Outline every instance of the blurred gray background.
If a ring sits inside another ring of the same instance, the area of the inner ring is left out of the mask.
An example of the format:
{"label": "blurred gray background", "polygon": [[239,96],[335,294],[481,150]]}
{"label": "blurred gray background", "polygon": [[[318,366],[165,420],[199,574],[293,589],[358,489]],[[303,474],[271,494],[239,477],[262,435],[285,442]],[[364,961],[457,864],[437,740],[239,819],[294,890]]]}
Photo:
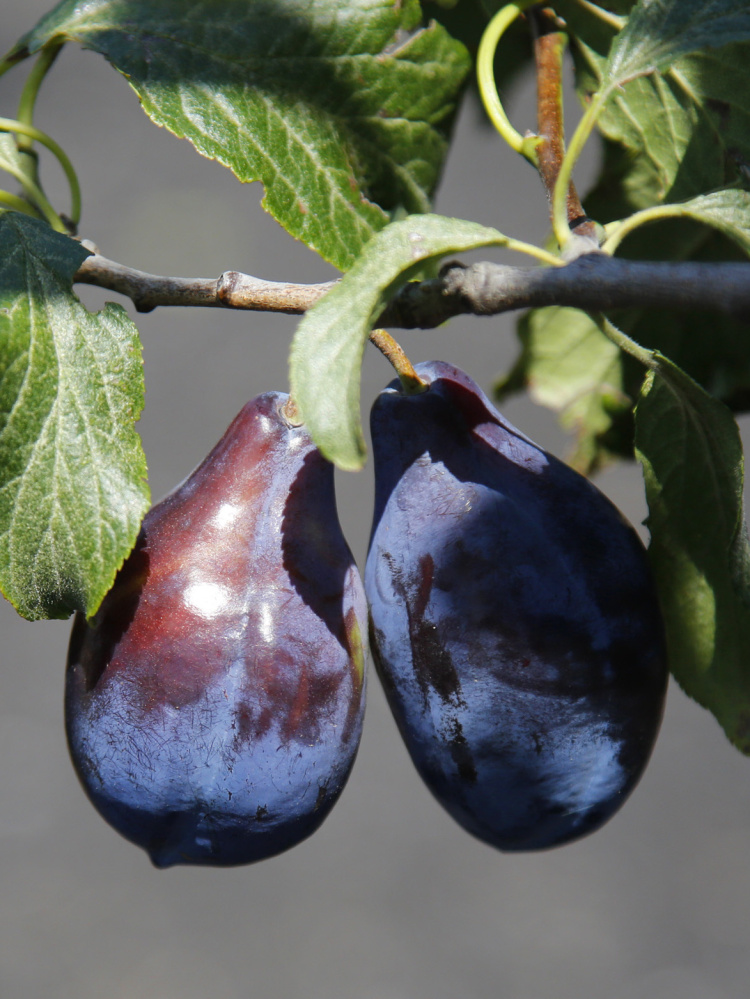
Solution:
{"label": "blurred gray background", "polygon": [[[604,829],[582,842],[545,854],[503,855],[469,837],[435,803],[413,770],[371,671],[369,705],[361,751],[345,794],[319,833],[287,854],[249,868],[153,870],[145,855],[106,826],[85,799],[68,760],[62,721],[62,687],[69,623],[24,623],[6,603],[0,609],[0,993],[4,999],[339,999],[727,999],[746,996],[750,979],[750,763],[731,748],[713,719],[672,685],[663,730],[648,771],[628,804]],[[156,273],[209,276],[234,267],[269,279],[326,280],[332,272],[260,210],[261,187],[240,185],[229,172],[148,121],[127,83],[99,57],[71,46],[64,51],[40,95],[37,123],[64,145],[79,171],[84,193],[83,234],[114,259]],[[204,310],[163,309],[136,318],[144,343],[147,401],[141,425],[154,499],[162,497],[207,453],[244,402],[262,391],[287,388],[286,354],[295,323],[291,318]],[[546,203],[535,173],[480,124],[475,106],[465,106],[436,206],[441,213],[474,219],[526,240],[541,241],[547,232]],[[514,319],[459,320],[438,331],[403,334],[402,341],[414,360],[440,358],[459,364],[488,388],[491,375],[505,369],[515,356]],[[364,560],[372,502],[371,471],[337,477],[342,522],[360,566]],[[551,415],[520,398],[504,409],[510,420],[558,455],[567,447]],[[645,516],[639,471],[621,466],[598,481],[635,524]],[[3,0],[0,33],[3,52],[49,8],[48,0]],[[384,360],[370,348],[364,367],[363,409],[392,375]],[[533,87],[528,79],[509,100],[512,117],[521,130],[533,125]],[[26,70],[22,65],[0,80],[0,114],[12,117]],[[54,163],[43,160],[44,176],[58,209],[67,210],[67,192]],[[81,297],[93,309],[116,297],[81,286]]]}

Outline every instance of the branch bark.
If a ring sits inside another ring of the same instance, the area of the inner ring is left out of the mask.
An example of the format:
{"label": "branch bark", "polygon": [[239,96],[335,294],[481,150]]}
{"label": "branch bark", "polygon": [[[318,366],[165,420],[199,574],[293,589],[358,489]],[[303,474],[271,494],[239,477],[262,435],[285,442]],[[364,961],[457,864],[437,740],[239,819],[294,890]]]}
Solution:
{"label": "branch bark", "polygon": [[[445,264],[436,280],[405,284],[375,324],[392,328],[434,328],[458,314],[492,315],[524,308],[552,305],[572,306],[591,312],[634,307],[682,310],[717,310],[750,320],[750,263],[673,263],[632,261],[589,252],[563,267],[523,268],[484,262],[467,266],[455,261]],[[163,277],[128,268],[96,254],[83,261],[74,281],[103,287],[129,297],[139,311],[149,311],[161,305],[219,307],[300,315],[318,301],[336,282],[311,285],[267,281],[231,270],[214,279]]]}
{"label": "branch bark", "polygon": [[[534,34],[534,47],[537,81],[537,133],[543,141],[537,146],[538,168],[551,206],[555,186],[565,152],[562,82],[563,57],[567,42],[567,36],[559,27],[551,11],[535,8],[529,14]],[[571,231],[597,245],[595,224],[586,217],[575,187],[571,180],[566,201],[568,221]]]}
{"label": "branch bark", "polygon": [[302,314],[327,292],[335,282],[310,285],[268,281],[235,271],[226,271],[217,278],[188,278],[159,276],[124,266],[94,253],[83,261],[74,278],[75,282],[99,286],[119,293],[131,299],[137,311],[148,312],[159,306],[221,307],[292,314]]}
{"label": "branch bark", "polygon": [[625,308],[661,308],[681,311],[694,310],[714,310],[728,313],[739,319],[750,320],[750,263],[644,262],[613,258],[601,253],[587,253],[563,267],[522,268],[483,262],[465,266],[459,262],[450,262],[443,267],[437,280],[404,286],[377,321],[379,325],[403,328],[432,328],[458,314],[494,315],[519,309],[554,305],[575,307],[587,311],[605,312]]}

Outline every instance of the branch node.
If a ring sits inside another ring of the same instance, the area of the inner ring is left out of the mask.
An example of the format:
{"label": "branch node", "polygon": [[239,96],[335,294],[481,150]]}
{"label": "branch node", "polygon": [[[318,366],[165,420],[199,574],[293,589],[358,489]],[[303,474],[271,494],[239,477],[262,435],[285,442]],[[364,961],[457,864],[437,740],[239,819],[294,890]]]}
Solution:
{"label": "branch node", "polygon": [[216,288],[217,298],[221,305],[231,308],[233,305],[233,300],[238,286],[243,276],[241,273],[234,270],[230,270],[222,273],[218,279]]}
{"label": "branch node", "polygon": [[589,235],[588,226],[588,220],[585,220],[586,226],[582,225],[578,227],[571,226],[571,236],[562,251],[562,258],[569,263],[582,257],[588,255],[598,255],[607,256],[601,252],[597,239]]}

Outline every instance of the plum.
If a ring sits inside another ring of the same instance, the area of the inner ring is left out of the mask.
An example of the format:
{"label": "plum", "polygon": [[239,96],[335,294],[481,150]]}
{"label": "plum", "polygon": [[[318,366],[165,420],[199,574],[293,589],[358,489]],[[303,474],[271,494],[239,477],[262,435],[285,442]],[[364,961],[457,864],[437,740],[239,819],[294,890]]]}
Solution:
{"label": "plum", "polygon": [[366,605],[361,580],[339,525],[335,504],[332,465],[321,456],[305,428],[289,418],[286,394],[268,392],[247,404],[206,459],[183,484],[147,513],[137,543],[96,615],[89,623],[79,614],[73,626],[66,678],[66,725],[71,756],[84,788],[103,817],[127,838],[146,849],[157,868],[177,864],[235,865],[256,861],[290,848],[317,829],[335,803],[347,779],[357,751],[363,720],[366,648]]}
{"label": "plum", "polygon": [[440,803],[469,833],[502,850],[539,850],[574,840],[600,827],[623,803],[644,771],[661,722],[667,681],[663,626],[644,548],[632,527],[591,482],[543,450],[506,422],[469,376],[446,363],[432,362],[415,367],[427,390],[409,395],[394,381],[376,398],[371,418],[376,480],[374,520],[365,572],[373,656],[395,719],[417,770]]}

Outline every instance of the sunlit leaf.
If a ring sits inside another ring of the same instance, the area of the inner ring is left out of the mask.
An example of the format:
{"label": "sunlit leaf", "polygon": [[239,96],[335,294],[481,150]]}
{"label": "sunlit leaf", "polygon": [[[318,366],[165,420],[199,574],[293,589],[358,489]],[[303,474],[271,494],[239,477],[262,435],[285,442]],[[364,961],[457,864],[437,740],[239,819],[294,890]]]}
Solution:
{"label": "sunlit leaf", "polygon": [[[621,189],[627,193],[629,211],[666,201],[677,202],[733,183],[748,187],[750,156],[750,76],[745,72],[750,56],[750,40],[741,34],[726,40],[719,49],[710,45],[668,61],[660,73],[654,72],[613,88],[596,125],[607,138],[625,146],[624,155],[618,168]],[[613,29],[575,4],[565,8],[575,33],[572,49],[576,64],[576,85],[582,99],[588,101],[595,92],[608,88],[607,70],[610,47],[620,42]]]}
{"label": "sunlit leaf", "polygon": [[265,189],[264,206],[287,230],[341,269],[349,267],[371,235],[387,223],[391,210],[425,211],[440,174],[456,102],[470,65],[466,50],[437,23],[422,29],[418,0],[278,0],[250,3],[245,0],[63,0],[17,46],[34,52],[51,39],[64,37],[102,54],[126,76],[152,120],[191,141],[202,154],[228,166],[242,182],[261,181]]}
{"label": "sunlit leaf", "polygon": [[603,76],[604,86],[619,86],[637,76],[669,68],[679,56],[702,49],[719,48],[730,43],[750,39],[750,8],[745,0],[640,0],[633,8],[623,29],[614,40]]}
{"label": "sunlit leaf", "polygon": [[109,304],[101,313],[90,314],[71,291],[72,277],[87,253],[78,243],[25,216],[6,211],[0,220],[0,589],[25,618],[66,617],[76,609],[93,614],[134,542],[148,503],[145,459],[133,424],[142,410],[144,389],[138,332],[120,307]]}

